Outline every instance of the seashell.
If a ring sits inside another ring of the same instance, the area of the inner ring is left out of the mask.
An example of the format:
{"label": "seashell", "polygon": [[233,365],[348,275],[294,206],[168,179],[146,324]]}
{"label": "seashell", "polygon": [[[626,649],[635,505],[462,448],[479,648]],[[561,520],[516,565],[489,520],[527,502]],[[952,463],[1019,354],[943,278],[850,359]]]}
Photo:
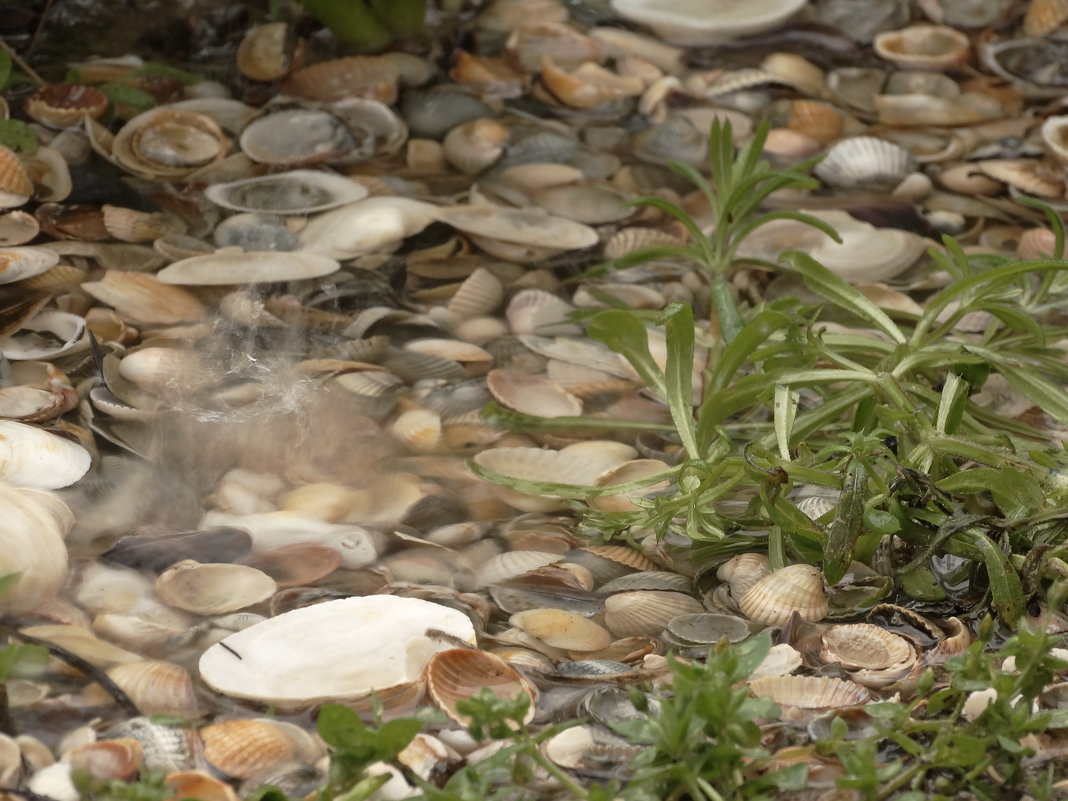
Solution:
{"label": "seashell", "polygon": [[438,218],[439,209],[431,204],[402,197],[371,197],[319,215],[310,221],[300,234],[304,252],[319,254],[341,260],[376,251],[388,251],[398,246],[403,239],[418,233]]}
{"label": "seashell", "polygon": [[131,172],[149,177],[182,177],[196,169],[221,159],[228,154],[231,143],[217,123],[211,117],[193,112],[160,107],[139,114],[124,125],[115,136],[111,148],[111,156],[118,165]]}
{"label": "seashell", "polygon": [[[276,251],[287,252],[296,251],[299,247],[299,238],[286,226],[284,218],[278,215],[258,213],[240,213],[226,218],[214,229],[213,238],[220,249],[231,250],[235,248],[243,251],[258,252]],[[189,257],[198,257],[206,255],[200,251],[181,256],[176,261]]]}
{"label": "seashell", "polygon": [[870,702],[873,696],[867,689],[853,682],[835,678],[807,676],[777,676],[760,678],[748,682],[750,692],[757,697],[769,697],[780,706],[807,709],[823,709],[853,706]]}
{"label": "seashell", "polygon": [[399,415],[389,429],[400,442],[411,451],[420,453],[431,452],[439,447],[442,435],[442,422],[440,416],[435,412],[422,408],[408,410]]}
{"label": "seashell", "polygon": [[211,766],[225,775],[245,779],[253,777],[276,765],[296,759],[299,755],[298,746],[287,729],[273,721],[265,719],[233,719],[215,722],[200,729],[199,733],[204,745],[204,758]]}
{"label": "seashell", "polygon": [[279,587],[309,586],[331,574],[339,567],[342,561],[342,554],[336,549],[328,546],[311,543],[296,543],[266,550],[243,560],[242,564],[253,567],[271,577]]}
{"label": "seashell", "polygon": [[24,101],[25,111],[33,120],[51,128],[66,128],[81,124],[85,117],[96,118],[103,114],[109,103],[108,98],[97,88],[81,84],[68,84],[47,84],[40,87]]}
{"label": "seashell", "polygon": [[63,754],[62,761],[68,764],[73,772],[86,772],[95,779],[101,781],[117,780],[128,781],[133,780],[139,772],[139,766],[144,758],[143,748],[138,740],[131,738],[116,738],[118,739],[103,740],[70,749]]}
{"label": "seashell", "polygon": [[438,652],[427,663],[425,675],[428,696],[451,718],[462,725],[467,725],[471,718],[457,711],[457,702],[471,698],[485,688],[500,698],[514,700],[522,694],[529,695],[531,702],[524,716],[523,724],[529,723],[533,719],[538,693],[536,687],[507,662],[497,655],[478,650],[457,648]]}
{"label": "seashell", "polygon": [[823,144],[828,144],[838,139],[843,129],[843,117],[832,105],[812,100],[795,100],[790,105],[790,110],[787,124],[790,129],[804,134]]}
{"label": "seashell", "polygon": [[367,189],[354,181],[328,172],[305,170],[294,170],[210,186],[205,191],[205,197],[223,208],[246,212],[263,212],[273,214],[308,214],[323,211],[363,199],[367,196]]}
{"label": "seashell", "polygon": [[0,208],[12,208],[24,204],[34,193],[34,185],[21,160],[15,152],[4,146],[0,146]]}
{"label": "seashell", "polygon": [[71,767],[68,763],[58,762],[39,770],[25,782],[26,789],[35,794],[50,798],[54,801],[80,801],[81,795],[73,782],[71,775]]}
{"label": "seashell", "polygon": [[709,45],[774,29],[782,25],[806,4],[802,0],[761,0],[741,6],[734,4],[711,4],[695,6],[684,2],[651,2],[647,0],[612,0],[612,8],[624,18],[651,28],[662,39],[672,44],[691,46]]}
{"label": "seashell", "polygon": [[83,626],[59,624],[24,627],[20,629],[23,633],[62,647],[100,668],[105,669],[121,662],[139,661],[143,658],[139,655],[110,644],[98,638],[90,631]]}
{"label": "seashell", "polygon": [[1065,43],[1054,40],[1023,37],[1018,39],[1005,39],[977,44],[977,50],[983,65],[999,76],[1012,82],[1013,87],[1028,97],[1055,97],[1063,94],[1068,83],[1068,77],[1060,66],[1066,49]]}
{"label": "seashell", "polygon": [[170,324],[204,319],[206,309],[197,298],[186,290],[166,285],[153,276],[140,273],[109,269],[99,281],[85,282],[79,287],[98,300],[111,306],[123,317],[134,322],[149,322],[159,324]]}
{"label": "seashell", "polygon": [[[656,459],[638,459],[627,461],[597,476],[597,486],[604,487],[626,484],[664,474],[671,467],[666,463]],[[646,497],[652,494],[666,490],[669,486],[669,481],[665,479],[655,483],[647,483],[641,487],[615,494],[594,496],[587,501],[592,509],[611,512],[623,512],[634,511],[635,505],[631,499]]]}
{"label": "seashell", "polygon": [[506,310],[506,318],[513,334],[520,335],[538,334],[544,336],[577,334],[579,330],[575,324],[567,322],[567,318],[574,309],[569,303],[546,291],[537,289],[524,289],[514,295]]}
{"label": "seashell", "polygon": [[871,114],[877,113],[874,101],[875,96],[880,95],[887,79],[887,73],[877,68],[861,67],[841,67],[830,71],[827,76],[827,88],[832,98],[856,110]]}
{"label": "seashell", "polygon": [[68,486],[80,480],[89,469],[91,458],[89,452],[75,443],[35,427],[12,421],[0,420],[0,479],[11,487],[35,489],[55,489]]}
{"label": "seashell", "polygon": [[1023,33],[1030,37],[1044,37],[1068,22],[1068,4],[1062,0],[1031,0],[1024,15],[1022,26]]}
{"label": "seashell", "polygon": [[184,560],[175,564],[160,574],[156,582],[156,590],[161,600],[173,607],[202,615],[224,614],[256,604],[269,598],[277,589],[274,580],[261,571],[242,565],[214,563],[199,563],[193,560]]}
{"label": "seashell", "polygon": [[201,771],[192,770],[170,772],[164,777],[164,781],[167,786],[173,788],[174,798],[195,798],[201,801],[238,801],[238,796],[230,785],[215,777]]}
{"label": "seashell", "polygon": [[154,722],[146,717],[134,717],[116,724],[102,732],[101,736],[106,739],[122,739],[131,738],[140,742],[144,756],[144,767],[149,770],[176,771],[192,768],[194,756],[195,733],[183,725],[170,725]]}
{"label": "seashell", "polygon": [[[1044,144],[1049,153],[1062,164],[1068,164],[1068,116],[1051,116],[1046,119],[1039,130]],[[1066,12],[1068,12],[1068,3],[1066,3]]]}
{"label": "seashell", "polygon": [[507,34],[519,27],[533,20],[544,22],[567,22],[569,18],[568,9],[560,0],[496,0],[482,7],[474,21],[475,30],[485,33],[500,33]]}
{"label": "seashell", "polygon": [[[0,575],[21,574],[19,581],[0,599],[0,610],[16,614],[32,611],[53,598],[67,576],[67,551],[63,540],[74,520],[65,525],[54,513],[47,503],[54,502],[60,512],[67,511],[60,501],[50,496],[41,496],[15,487],[16,481],[3,474],[4,483],[0,484],[0,511],[5,522],[0,537],[4,547],[0,553]],[[0,436],[5,442],[10,440],[13,429],[7,426],[20,426],[50,438],[54,436],[21,424],[0,420]],[[0,473],[14,473],[10,455],[0,460]],[[55,480],[42,482],[54,487]],[[58,469],[63,470],[66,466],[59,464]],[[40,457],[39,451],[30,455]]]}
{"label": "seashell", "polygon": [[1028,194],[1049,198],[1058,198],[1064,195],[1064,181],[1053,171],[1043,166],[1042,162],[1036,159],[987,159],[973,163],[979,170],[986,175]]}
{"label": "seashell", "polygon": [[598,589],[598,593],[604,595],[620,592],[647,590],[689,593],[692,589],[692,580],[677,573],[653,570],[625,574],[602,584]]}
{"label": "seashell", "polygon": [[760,67],[764,72],[809,95],[818,96],[824,95],[826,87],[826,74],[815,64],[796,53],[786,52],[774,52],[767,56],[761,63]]}
{"label": "seashell", "polygon": [[826,616],[829,607],[821,573],[817,568],[806,564],[798,564],[785,567],[762,578],[738,598],[738,605],[743,614],[755,622],[773,625],[785,623],[795,612],[806,622],[815,622]]}
{"label": "seashell", "polygon": [[635,156],[643,161],[663,165],[678,161],[695,166],[702,165],[707,155],[707,133],[703,132],[687,117],[677,112],[670,112],[664,120],[643,131],[639,131],[632,139],[632,151]]}
{"label": "seashell", "polygon": [[605,103],[641,94],[645,88],[644,82],[638,77],[619,75],[608,70],[591,61],[586,61],[569,71],[556,64],[551,56],[543,54],[541,58],[540,73],[541,80],[555,98],[571,108],[590,109]]}
{"label": "seashell", "polygon": [[174,715],[186,719],[196,718],[201,713],[190,673],[184,668],[171,662],[150,660],[124,663],[108,669],[107,674],[130,698],[144,715]]}
{"label": "seashell", "polygon": [[883,125],[914,126],[934,126],[971,125],[987,121],[1003,119],[1006,110],[996,98],[977,92],[967,92],[951,100],[935,97],[929,94],[893,94],[879,95],[874,98],[879,123]]}
{"label": "seashell", "polygon": [[580,614],[561,609],[542,608],[529,610],[513,614],[509,619],[510,623],[532,637],[553,648],[569,651],[598,651],[608,646],[612,640],[612,635],[602,627]]}
{"label": "seashell", "polygon": [[1012,4],[1009,0],[997,0],[993,3],[986,0],[925,0],[919,4],[924,13],[934,22],[955,27],[976,28],[983,28],[996,25]]}
{"label": "seashell", "polygon": [[463,281],[449,301],[448,306],[449,311],[466,320],[491,314],[498,308],[505,294],[504,285],[494,274],[485,268],[479,266]]}
{"label": "seashell", "polygon": [[401,113],[413,136],[439,140],[449,131],[467,122],[480,118],[488,118],[492,116],[492,110],[478,98],[443,85],[423,90],[414,90],[406,92],[400,103]]}
{"label": "seashell", "polygon": [[672,233],[650,228],[633,227],[622,229],[611,236],[606,242],[604,248],[604,256],[609,259],[616,259],[641,249],[651,247],[681,247],[685,245],[685,239]]}
{"label": "seashell", "polygon": [[861,623],[831,626],[821,635],[820,659],[827,664],[838,662],[847,668],[860,668],[872,670],[912,664],[916,656],[913,646],[900,636],[874,625]]}
{"label": "seashell", "polygon": [[635,210],[626,203],[626,199],[619,191],[599,186],[587,184],[583,185],[550,186],[532,191],[531,200],[550,214],[591,225],[596,225],[617,222],[631,216]]}
{"label": "seashell", "polygon": [[508,129],[494,120],[480,118],[463,123],[451,129],[445,136],[443,142],[443,155],[450,164],[462,172],[471,175],[478,173],[495,163],[503,154],[509,139]]}
{"label": "seashell", "polygon": [[875,54],[905,69],[945,69],[965,63],[969,58],[971,46],[969,37],[956,29],[946,26],[922,24],[876,34],[873,43]]}
{"label": "seashell", "polygon": [[40,230],[40,225],[36,217],[26,212],[16,210],[0,215],[0,247],[9,247],[23,245],[36,237]]}
{"label": "seashell", "polygon": [[669,621],[663,634],[670,637],[676,642],[692,645],[715,645],[725,636],[729,642],[739,642],[749,637],[751,633],[749,624],[743,619],[732,616],[705,612],[681,614]]}
{"label": "seashell", "polygon": [[32,247],[13,247],[0,251],[0,284],[6,284],[24,280],[45,273],[58,263],[59,255],[48,249]]}
{"label": "seashell", "polygon": [[[337,702],[363,697],[372,691],[415,682],[434,653],[451,648],[458,639],[474,646],[475,636],[471,620],[462,612],[423,600],[382,595],[328,601],[287,612],[236,633],[206,650],[199,662],[200,675],[209,686],[222,694],[296,710],[323,701]],[[337,630],[360,630],[359,638],[336,638]],[[330,651],[331,659],[324,665],[321,654]]]}
{"label": "seashell", "polygon": [[667,626],[671,620],[679,615],[696,613],[705,611],[701,603],[691,596],[683,593],[659,591],[632,591],[619,593],[609,596],[605,601],[605,624],[615,637],[626,637],[640,635],[659,635]]}
{"label": "seashell", "polygon": [[338,261],[316,253],[298,252],[253,251],[249,252],[220,251],[213,254],[188,258],[171,264],[156,274],[157,280],[164,284],[202,286],[268,283],[284,281],[295,281],[324,276],[336,272],[339,268]]}
{"label": "seashell", "polygon": [[781,643],[773,646],[765,657],[749,676],[750,682],[766,677],[773,677],[789,675],[794,671],[801,667],[803,661],[800,652],[786,643]]}
{"label": "seashell", "polygon": [[831,512],[837,508],[837,504],[834,499],[821,495],[810,495],[798,499],[796,503],[797,508],[807,517],[812,520],[816,520]]}
{"label": "seashell", "polygon": [[289,44],[291,37],[291,28],[286,22],[273,22],[253,27],[247,32],[238,46],[236,53],[236,65],[243,76],[258,81],[273,81],[283,77],[290,69],[293,54]]}
{"label": "seashell", "polygon": [[[942,664],[951,657],[961,654],[968,648],[972,641],[972,635],[967,626],[959,619],[955,617],[947,618],[947,636],[937,642],[925,652],[925,658],[926,664],[938,665]],[[1003,669],[1007,669],[1004,665]]]}
{"label": "seashell", "polygon": [[591,247],[598,242],[597,231],[585,225],[532,210],[510,209],[470,206],[453,206],[439,209],[439,219],[463,232],[506,242],[544,246],[546,242],[551,242],[554,249],[567,250]]}
{"label": "seashell", "polygon": [[368,98],[387,104],[392,104],[397,100],[400,75],[397,63],[393,59],[381,56],[351,56],[326,61],[300,69],[290,75],[281,87],[284,94],[321,102],[330,102],[354,96]]}
{"label": "seashell", "polygon": [[890,190],[906,176],[916,170],[916,161],[910,153],[897,145],[876,137],[860,136],[841,140],[829,149],[824,160],[817,165],[814,171],[821,180],[833,187],[855,189]]}
{"label": "seashell", "polygon": [[732,597],[738,599],[748,591],[752,586],[765,577],[772,573],[768,559],[764,554],[754,553],[742,553],[736,555],[725,562],[717,569],[716,577],[730,587]]}
{"label": "seashell", "polygon": [[321,778],[317,770],[310,765],[300,762],[286,762],[274,766],[242,783],[238,790],[241,798],[247,798],[251,793],[260,788],[268,785],[277,787],[291,797],[304,797],[315,790],[321,783]]}
{"label": "seashell", "polygon": [[543,56],[547,56],[564,69],[572,69],[584,62],[604,62],[606,54],[604,46],[597,39],[584,35],[569,25],[557,22],[533,20],[521,25],[512,32],[506,44],[505,54],[527,73],[536,72],[541,64]]}
{"label": "seashell", "polygon": [[554,383],[540,376],[532,375],[516,370],[506,370],[494,369],[487,374],[487,385],[494,398],[506,407],[527,414],[545,417],[579,416],[582,412],[582,402]]}
{"label": "seashell", "polygon": [[683,71],[684,51],[680,48],[663,43],[652,37],[646,36],[620,27],[595,27],[587,32],[590,37],[601,43],[607,56],[619,61],[628,57],[637,57],[653,64],[665,73],[676,75]]}
{"label": "seashell", "polygon": [[150,242],[166,234],[184,232],[184,226],[179,220],[162,213],[147,213],[106,204],[102,206],[103,223],[105,228],[112,237],[127,242]]}
{"label": "seashell", "polygon": [[255,162],[276,165],[301,165],[332,161],[347,155],[358,145],[354,136],[337,116],[318,109],[288,109],[269,113],[248,124],[242,132],[239,141],[242,151]]}
{"label": "seashell", "polygon": [[1055,248],[1055,236],[1052,230],[1045,228],[1035,228],[1024,231],[1019,238],[1016,250],[1017,257],[1024,260],[1044,259],[1052,256]]}

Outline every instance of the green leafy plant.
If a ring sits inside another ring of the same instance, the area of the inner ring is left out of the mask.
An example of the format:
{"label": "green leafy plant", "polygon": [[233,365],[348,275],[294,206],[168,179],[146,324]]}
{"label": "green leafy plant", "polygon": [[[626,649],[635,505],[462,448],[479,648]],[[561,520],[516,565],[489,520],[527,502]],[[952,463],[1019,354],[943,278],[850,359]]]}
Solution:
{"label": "green leafy plant", "polygon": [[424,36],[427,0],[299,0],[309,13],[332,30],[339,40],[360,50],[375,51],[387,47],[394,39]]}

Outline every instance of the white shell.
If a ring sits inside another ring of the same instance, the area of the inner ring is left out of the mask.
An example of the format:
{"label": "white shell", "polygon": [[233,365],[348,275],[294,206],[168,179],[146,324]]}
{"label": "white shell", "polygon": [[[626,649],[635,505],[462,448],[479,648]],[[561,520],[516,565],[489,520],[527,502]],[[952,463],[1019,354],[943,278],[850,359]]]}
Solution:
{"label": "white shell", "polygon": [[0,250],[0,284],[8,284],[38,275],[45,272],[58,263],[59,255],[53,251],[44,248],[30,247],[14,247]]}
{"label": "white shell", "polygon": [[648,26],[662,39],[672,44],[692,46],[711,44],[776,28],[806,5],[806,0],[749,0],[743,3],[719,0],[696,3],[691,0],[612,0],[612,9],[627,19]]}
{"label": "white shell", "polygon": [[307,170],[295,170],[210,186],[205,191],[205,197],[218,205],[228,209],[246,212],[262,212],[278,214],[305,214],[323,211],[363,199],[369,194],[363,185],[342,176],[327,172]]}
{"label": "white shell", "polygon": [[[21,613],[30,611],[53,598],[63,584],[67,574],[67,550],[63,539],[67,529],[50,509],[39,501],[36,493],[0,485],[0,575],[21,573],[20,579],[0,600],[0,609],[10,613]],[[61,504],[53,495],[43,497]]]}
{"label": "white shell", "polygon": [[310,543],[325,545],[339,550],[342,555],[342,565],[347,568],[358,568],[368,565],[377,559],[377,551],[372,533],[360,526],[332,524],[307,515],[291,512],[280,512],[239,515],[213,511],[207,513],[201,520],[201,527],[230,526],[248,531],[252,539],[254,552],[258,553],[291,544]]}
{"label": "white shell", "polygon": [[255,252],[224,252],[188,258],[174,263],[158,272],[156,278],[164,284],[202,286],[263,283],[301,280],[329,275],[339,269],[339,263],[332,258],[312,253],[292,253],[271,251]]}
{"label": "white shell", "polygon": [[[53,310],[46,310],[39,313],[24,324],[21,329],[10,336],[0,340],[0,350],[7,359],[16,360],[50,359],[69,352],[77,347],[85,334],[86,323],[85,319],[75,314]],[[54,336],[47,339],[37,336],[37,332],[46,332]],[[54,344],[58,338],[61,344]]]}
{"label": "white shell", "polygon": [[[199,662],[200,675],[209,686],[226,695],[275,705],[284,709],[300,709],[322,701],[336,702],[359,698],[373,691],[416,681],[433,653],[454,648],[457,640],[475,645],[475,631],[469,618],[463,612],[423,600],[384,595],[376,595],[331,601],[288,612],[236,633],[206,650]],[[438,638],[428,632],[442,632],[446,637]]]}
{"label": "white shell", "polygon": [[275,581],[261,571],[245,565],[218,563],[200,563],[193,560],[183,560],[164,571],[156,580],[156,591],[164,602],[176,608],[202,615],[215,615],[233,612],[263,601],[273,595],[277,588]]}
{"label": "white shell", "polygon": [[357,145],[354,137],[338,117],[325,111],[314,109],[289,109],[269,113],[248,124],[242,132],[239,141],[242,151],[250,158],[257,162],[271,164],[309,164],[337,159],[352,150]]}
{"label": "white shell", "polygon": [[68,486],[82,478],[90,467],[91,459],[89,452],[79,445],[35,427],[12,421],[0,420],[0,480],[11,486],[35,489],[55,489]]}
{"label": "white shell", "polygon": [[854,189],[892,189],[917,168],[915,159],[909,151],[883,139],[867,136],[859,136],[841,140],[829,149],[824,159],[814,169],[815,174],[824,182],[834,187]]}
{"label": "white shell", "polygon": [[302,251],[324,255],[341,260],[376,251],[388,252],[396,247],[401,240],[422,230],[436,219],[438,209],[431,204],[406,198],[388,196],[368,198],[324,213],[311,220],[301,232]]}

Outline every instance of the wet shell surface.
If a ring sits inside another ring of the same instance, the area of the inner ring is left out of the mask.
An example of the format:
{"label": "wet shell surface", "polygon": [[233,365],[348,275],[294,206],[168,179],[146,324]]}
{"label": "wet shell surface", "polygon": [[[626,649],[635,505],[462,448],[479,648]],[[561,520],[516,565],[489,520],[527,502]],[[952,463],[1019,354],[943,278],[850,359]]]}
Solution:
{"label": "wet shell surface", "polygon": [[755,622],[773,625],[785,623],[795,612],[804,620],[810,622],[821,620],[827,613],[829,608],[822,575],[818,569],[810,565],[796,564],[771,573],[754,584],[738,599],[738,605],[743,614]]}
{"label": "wet shell surface", "polygon": [[612,635],[601,626],[579,614],[559,609],[534,609],[513,614],[510,619],[511,624],[551,647],[569,651],[598,651],[608,646],[612,640]]}
{"label": "wet shell surface", "polygon": [[365,198],[368,193],[364,186],[347,178],[329,172],[306,170],[295,170],[286,172],[212,185],[205,190],[205,197],[223,208],[246,212],[262,212],[276,214],[306,214],[324,211]]}
{"label": "wet shell surface", "polygon": [[[416,681],[433,654],[453,647],[456,639],[475,645],[474,629],[468,616],[456,610],[420,599],[381,595],[340,599],[290,611],[238,632],[206,650],[199,661],[200,675],[208,685],[223,694],[289,709],[305,708],[319,702],[361,698],[373,691]],[[360,637],[337,637],[337,631],[360,630]],[[326,652],[333,654],[328,661],[321,658]]]}
{"label": "wet shell surface", "polygon": [[512,700],[524,693],[532,698],[523,722],[528,723],[534,718],[537,689],[506,661],[494,654],[472,649],[450,649],[435,654],[426,666],[426,679],[428,695],[448,716],[462,725],[466,725],[470,718],[456,710],[457,703],[477,695],[484,688],[488,688],[496,697]]}

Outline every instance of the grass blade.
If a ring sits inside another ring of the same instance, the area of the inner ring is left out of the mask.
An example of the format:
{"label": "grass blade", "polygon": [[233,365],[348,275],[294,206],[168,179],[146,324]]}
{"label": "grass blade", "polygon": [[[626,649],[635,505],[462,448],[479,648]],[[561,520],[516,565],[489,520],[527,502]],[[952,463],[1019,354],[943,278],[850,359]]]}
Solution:
{"label": "grass blade", "polygon": [[694,363],[694,327],[692,310],[689,306],[679,303],[673,303],[665,309],[660,321],[665,327],[667,354],[664,377],[668,406],[683,444],[690,459],[700,459],[703,455],[697,444],[693,411],[693,392],[692,379]]}

